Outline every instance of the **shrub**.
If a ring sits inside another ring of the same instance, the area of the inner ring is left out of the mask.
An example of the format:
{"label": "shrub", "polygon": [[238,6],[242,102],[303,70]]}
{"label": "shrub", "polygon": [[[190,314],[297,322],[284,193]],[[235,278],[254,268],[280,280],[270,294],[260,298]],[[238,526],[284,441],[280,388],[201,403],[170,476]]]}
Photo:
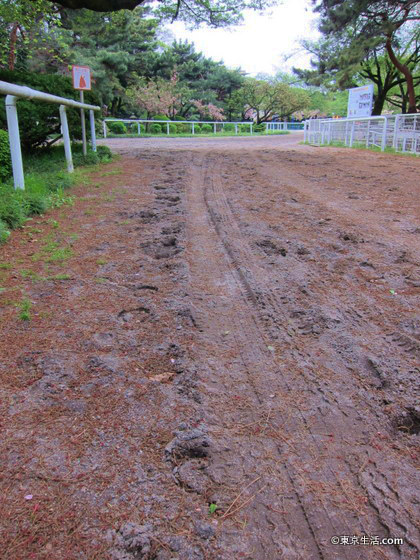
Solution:
{"label": "shrub", "polygon": [[160,114],[161,115],[154,115],[156,116],[152,117],[152,120],[159,121],[170,121],[171,119],[164,115]]}
{"label": "shrub", "polygon": [[201,131],[201,126],[199,124],[195,124],[194,126],[194,130],[195,134],[199,134]]}
{"label": "shrub", "polygon": [[223,128],[224,132],[234,132],[235,130],[235,125],[231,123],[226,123]]}
{"label": "shrub", "polygon": [[253,126],[253,131],[258,132],[264,132],[266,128],[266,127],[265,123],[260,123],[260,124]]}
{"label": "shrub", "polygon": [[177,130],[177,133],[180,134],[187,134],[191,132],[191,125],[184,123],[183,124],[179,124],[175,125]]}
{"label": "shrub", "polygon": [[175,115],[173,119],[171,120],[178,121],[182,121],[187,120],[186,118],[180,115]]}
{"label": "shrub", "polygon": [[207,134],[212,132],[213,130],[213,129],[212,125],[208,124],[203,124],[201,127],[201,133],[205,133]]}
{"label": "shrub", "polygon": [[169,126],[169,130],[170,134],[176,134],[177,132],[177,125],[171,123]]}
{"label": "shrub", "polygon": [[160,124],[156,123],[154,123],[150,125],[150,132],[153,134],[160,134],[162,133],[162,129]]}
{"label": "shrub", "polygon": [[20,201],[18,196],[16,196],[15,191],[11,191],[5,188],[0,193],[0,220],[12,229],[19,227],[25,222],[25,217],[24,208]]}
{"label": "shrub", "polygon": [[12,171],[11,159],[10,152],[8,133],[4,130],[0,130],[0,180],[3,181],[7,179],[11,175]]}
{"label": "shrub", "polygon": [[107,123],[107,125],[112,133],[117,134],[126,134],[127,132],[127,128],[123,122],[115,121],[117,122],[112,121]]}
{"label": "shrub", "polygon": [[100,161],[103,162],[107,162],[112,160],[112,152],[109,147],[104,145],[99,145],[101,146],[97,146],[97,155]]}
{"label": "shrub", "polygon": [[0,222],[0,244],[5,243],[10,235],[10,232],[6,224],[1,219]]}
{"label": "shrub", "polygon": [[[61,124],[59,116],[59,105],[37,101],[19,99],[18,104],[19,126],[22,145],[25,152],[44,145],[54,136],[59,137],[61,133]],[[72,88],[72,79],[56,74],[49,74],[33,73],[25,71],[12,71],[0,69],[0,80],[30,87],[34,89],[66,98],[78,100],[78,93]],[[81,139],[80,109],[67,107],[67,115],[71,139]],[[85,91],[85,103],[98,105],[98,98],[94,92]],[[0,106],[0,128],[6,128],[6,116],[3,102]]]}
{"label": "shrub", "polygon": [[39,215],[43,214],[47,210],[48,206],[47,198],[41,194],[37,193],[33,193],[24,191],[23,200],[23,211],[26,216],[33,215]]}

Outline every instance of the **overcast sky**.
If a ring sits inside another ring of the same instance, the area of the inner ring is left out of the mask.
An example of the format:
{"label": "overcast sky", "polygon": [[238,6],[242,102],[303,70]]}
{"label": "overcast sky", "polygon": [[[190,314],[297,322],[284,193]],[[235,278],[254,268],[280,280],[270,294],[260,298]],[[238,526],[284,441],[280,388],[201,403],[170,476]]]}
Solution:
{"label": "overcast sky", "polygon": [[[235,68],[239,66],[251,75],[262,73],[274,74],[277,70],[288,71],[294,66],[304,68],[309,68],[309,55],[303,52],[299,45],[299,38],[316,39],[319,35],[316,30],[315,18],[308,0],[284,0],[283,4],[273,9],[270,15],[259,15],[253,11],[245,13],[244,23],[240,26],[234,27],[230,30],[214,29],[205,28],[193,31],[187,30],[182,22],[176,22],[167,27],[177,39],[187,39],[195,44],[196,49],[215,60],[223,60],[228,67]],[[294,53],[294,56],[285,61],[285,57]]]}

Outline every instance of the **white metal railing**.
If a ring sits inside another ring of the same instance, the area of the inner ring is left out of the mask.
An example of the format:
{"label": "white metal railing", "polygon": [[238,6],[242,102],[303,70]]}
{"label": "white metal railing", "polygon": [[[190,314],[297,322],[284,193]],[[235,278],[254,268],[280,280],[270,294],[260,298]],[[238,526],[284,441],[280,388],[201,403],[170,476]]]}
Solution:
{"label": "white metal railing", "polygon": [[66,106],[80,108],[82,113],[86,108],[90,113],[90,123],[92,147],[96,152],[96,139],[95,132],[94,111],[100,110],[100,107],[78,102],[74,100],[63,98],[27,87],[0,81],[0,94],[6,95],[5,103],[10,145],[14,183],[15,188],[24,189],[24,177],[17,108],[17,100],[20,98],[30,99],[53,103],[60,105],[59,111],[61,123],[67,168],[68,172],[73,172],[73,166],[71,148],[68,124],[66,112]]}
{"label": "white metal railing", "polygon": [[[224,125],[234,125],[235,136],[238,134],[238,127],[241,125],[249,126],[251,135],[253,134],[255,123],[248,121],[240,121],[242,122],[233,121],[171,121],[139,119],[129,119],[107,118],[103,120],[103,134],[104,138],[107,138],[108,131],[107,122],[119,122],[137,125],[137,132],[138,136],[141,136],[141,124],[146,123],[158,123],[166,125],[166,134],[170,135],[170,125],[186,124],[191,125],[191,131],[192,135],[196,135],[196,125],[208,124],[213,125],[213,133],[217,134],[217,128],[224,130]],[[265,123],[265,133],[268,134],[271,132],[277,131],[299,129],[303,129],[303,123],[289,122],[282,122],[269,122]]]}
{"label": "white metal railing", "polygon": [[367,148],[375,146],[383,151],[388,147],[394,148],[396,151],[420,154],[420,114],[397,115],[386,115],[361,118],[325,119],[312,119],[305,121],[304,134],[304,142],[318,145],[339,142],[351,147],[363,144]]}
{"label": "white metal railing", "polygon": [[284,121],[280,121],[276,122],[271,121],[266,123],[266,133],[269,133],[271,131],[281,131],[300,130],[304,130],[304,123],[293,121],[288,122]]}
{"label": "white metal railing", "polygon": [[104,138],[107,138],[107,122],[120,122],[124,123],[137,124],[138,135],[141,136],[141,124],[146,123],[154,124],[154,123],[166,125],[166,134],[170,135],[170,125],[174,125],[187,124],[191,125],[192,134],[195,135],[195,126],[197,125],[208,124],[213,125],[213,132],[216,133],[218,125],[223,129],[225,124],[233,124],[235,127],[235,134],[238,134],[238,125],[248,125],[250,128],[250,133],[253,134],[253,129],[254,123],[249,121],[239,122],[213,121],[173,121],[138,119],[129,119],[109,118],[103,119],[103,134]]}

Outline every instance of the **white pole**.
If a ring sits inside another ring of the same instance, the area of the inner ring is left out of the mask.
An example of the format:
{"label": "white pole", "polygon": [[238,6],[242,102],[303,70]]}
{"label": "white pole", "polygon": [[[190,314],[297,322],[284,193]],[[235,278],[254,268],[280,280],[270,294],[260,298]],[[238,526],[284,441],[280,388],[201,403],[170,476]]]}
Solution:
{"label": "white pole", "polygon": [[370,120],[368,120],[367,125],[366,142],[366,148],[370,147],[369,146],[370,127]]}
{"label": "white pole", "polygon": [[353,146],[354,132],[355,126],[355,122],[353,119],[352,123],[350,135],[350,139],[349,146],[351,147]]}
{"label": "white pole", "polygon": [[106,123],[104,119],[103,124],[103,137],[106,138],[107,138],[107,132]]}
{"label": "white pole", "polygon": [[397,149],[398,130],[399,123],[399,119],[400,115],[395,116],[394,127],[393,144],[393,148],[396,149]]}
{"label": "white pole", "polygon": [[195,126],[193,122],[192,124],[192,133],[194,136],[195,132]]}
{"label": "white pole", "polygon": [[213,127],[213,131],[215,135],[216,133],[216,123],[214,123]]}
{"label": "white pole", "polygon": [[384,117],[384,121],[382,137],[381,146],[381,151],[384,151],[386,146],[386,142],[387,126],[387,122],[388,122],[386,117]]}
{"label": "white pole", "polygon": [[253,133],[253,124],[251,121],[250,126],[250,132],[252,136]]}
{"label": "white pole", "polygon": [[169,122],[167,122],[166,125],[167,131],[167,135],[169,135]]}
{"label": "white pole", "polygon": [[[86,133],[85,116],[84,109],[82,108],[80,109],[81,115],[82,136],[83,150],[83,155],[86,156],[87,154],[87,148]],[[81,103],[84,103],[84,93],[82,89],[80,92],[80,99]]]}
{"label": "white pole", "polygon": [[72,173],[74,170],[72,159],[71,145],[70,141],[69,130],[66,112],[66,108],[64,105],[60,105],[59,110],[61,122],[63,137],[65,154],[67,165],[67,169],[69,173]]}
{"label": "white pole", "polygon": [[16,102],[18,98],[12,95],[7,95],[5,100],[6,106],[6,111],[11,155],[14,183],[14,188],[24,189],[24,178],[19,129]]}
{"label": "white pole", "polygon": [[94,116],[94,112],[93,110],[89,110],[90,123],[91,135],[91,141],[93,153],[97,151],[96,142],[95,120]]}
{"label": "white pole", "polygon": [[238,131],[238,126],[235,122],[235,135],[237,135]]}
{"label": "white pole", "polygon": [[138,136],[142,135],[141,134],[141,130],[140,123],[138,120],[137,124]]}

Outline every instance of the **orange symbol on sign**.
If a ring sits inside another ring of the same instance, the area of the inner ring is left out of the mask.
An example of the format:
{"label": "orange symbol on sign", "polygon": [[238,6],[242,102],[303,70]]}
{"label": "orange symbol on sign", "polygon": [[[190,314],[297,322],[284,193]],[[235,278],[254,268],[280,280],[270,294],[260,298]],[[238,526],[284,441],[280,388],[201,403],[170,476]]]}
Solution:
{"label": "orange symbol on sign", "polygon": [[86,88],[86,82],[83,75],[81,75],[79,83],[79,88],[81,89]]}

